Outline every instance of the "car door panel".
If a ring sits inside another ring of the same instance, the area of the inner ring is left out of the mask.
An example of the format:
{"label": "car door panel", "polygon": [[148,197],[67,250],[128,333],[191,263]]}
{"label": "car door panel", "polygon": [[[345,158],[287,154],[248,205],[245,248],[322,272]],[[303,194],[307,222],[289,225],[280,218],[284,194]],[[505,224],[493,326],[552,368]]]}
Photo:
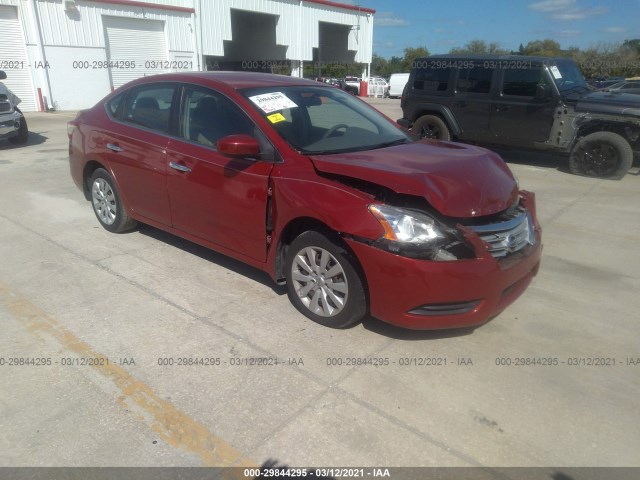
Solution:
{"label": "car door panel", "polygon": [[95,132],[95,144],[102,152],[111,168],[115,179],[118,183],[127,205],[138,215],[167,225],[171,225],[171,217],[166,185],[166,147],[169,139],[163,135],[141,129],[137,131],[135,137],[131,135],[131,126],[114,123],[109,132],[105,131]]}
{"label": "car door panel", "polygon": [[167,161],[169,165],[167,176],[173,226],[177,229],[241,253],[257,260],[265,261],[267,252],[266,234],[266,211],[268,192],[269,177],[273,164],[252,159],[239,159],[226,157],[208,147],[177,139],[172,139],[167,151]]}
{"label": "car door panel", "polygon": [[256,126],[229,98],[212,89],[186,86],[183,89],[179,118],[179,138],[172,138],[167,151],[167,184],[171,208],[172,223],[174,228],[238,252],[258,261],[265,261],[267,253],[266,223],[269,176],[273,166],[272,162],[255,159],[231,157],[220,154],[216,149],[217,141],[227,135],[243,134],[255,136],[259,133]]}
{"label": "car door panel", "polygon": [[541,99],[535,98],[535,89],[537,84],[543,82],[550,86],[550,82],[541,67],[534,67],[528,70],[522,69],[509,69],[501,70],[501,88],[494,98],[491,109],[490,122],[491,131],[499,143],[529,143],[546,141],[549,137],[553,122],[556,105],[552,98]]}

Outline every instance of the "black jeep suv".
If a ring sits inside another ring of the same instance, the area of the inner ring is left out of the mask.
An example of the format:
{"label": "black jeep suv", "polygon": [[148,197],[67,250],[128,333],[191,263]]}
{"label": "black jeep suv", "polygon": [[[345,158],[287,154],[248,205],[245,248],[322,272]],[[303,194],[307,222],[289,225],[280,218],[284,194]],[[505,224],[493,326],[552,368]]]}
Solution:
{"label": "black jeep suv", "polygon": [[622,93],[596,92],[587,83],[573,60],[566,58],[493,55],[480,56],[436,55],[415,60],[402,99],[403,118],[398,120],[400,124],[422,137],[564,152],[569,154],[569,168],[572,173],[603,178],[620,179],[627,173],[640,147],[640,96]]}

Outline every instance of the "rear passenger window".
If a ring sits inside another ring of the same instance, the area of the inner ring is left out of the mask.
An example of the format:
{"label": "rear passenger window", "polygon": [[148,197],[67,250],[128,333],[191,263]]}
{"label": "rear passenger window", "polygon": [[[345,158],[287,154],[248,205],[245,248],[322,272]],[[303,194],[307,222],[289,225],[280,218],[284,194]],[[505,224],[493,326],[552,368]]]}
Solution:
{"label": "rear passenger window", "polygon": [[536,93],[536,88],[538,84],[544,84],[545,82],[540,68],[525,68],[521,69],[505,69],[504,72],[502,93],[506,95],[534,97]]}
{"label": "rear passenger window", "polygon": [[449,80],[451,72],[451,68],[431,68],[427,69],[417,69],[413,82],[413,89],[420,90],[430,93],[437,92],[446,92],[448,88]]}
{"label": "rear passenger window", "polygon": [[467,93],[479,93],[484,94],[490,92],[493,69],[480,67],[475,68],[460,69],[456,86],[456,91]]}
{"label": "rear passenger window", "polygon": [[123,121],[129,122],[169,134],[169,128],[171,108],[175,87],[173,86],[164,86],[150,85],[137,88],[128,96],[124,108]]}

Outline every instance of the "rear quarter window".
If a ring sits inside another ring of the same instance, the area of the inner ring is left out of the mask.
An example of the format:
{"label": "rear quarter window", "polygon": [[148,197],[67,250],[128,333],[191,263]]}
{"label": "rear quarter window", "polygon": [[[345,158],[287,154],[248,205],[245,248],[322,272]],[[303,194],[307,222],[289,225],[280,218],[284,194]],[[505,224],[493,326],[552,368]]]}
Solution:
{"label": "rear quarter window", "polygon": [[121,119],[121,109],[119,109],[125,94],[122,93],[112,98],[106,103],[106,107],[108,112],[112,117],[117,119]]}

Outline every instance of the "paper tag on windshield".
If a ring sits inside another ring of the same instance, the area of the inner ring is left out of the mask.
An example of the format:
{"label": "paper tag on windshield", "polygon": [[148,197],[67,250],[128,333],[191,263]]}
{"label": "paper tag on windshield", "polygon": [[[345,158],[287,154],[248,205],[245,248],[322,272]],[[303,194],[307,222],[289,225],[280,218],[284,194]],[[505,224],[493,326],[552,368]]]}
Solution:
{"label": "paper tag on windshield", "polygon": [[257,105],[261,110],[268,114],[277,111],[285,109],[297,107],[297,105],[281,92],[272,92],[274,93],[264,94],[249,97],[251,101]]}
{"label": "paper tag on windshield", "polygon": [[555,65],[550,67],[550,70],[555,80],[556,79],[562,79],[562,75],[557,66],[556,67]]}

